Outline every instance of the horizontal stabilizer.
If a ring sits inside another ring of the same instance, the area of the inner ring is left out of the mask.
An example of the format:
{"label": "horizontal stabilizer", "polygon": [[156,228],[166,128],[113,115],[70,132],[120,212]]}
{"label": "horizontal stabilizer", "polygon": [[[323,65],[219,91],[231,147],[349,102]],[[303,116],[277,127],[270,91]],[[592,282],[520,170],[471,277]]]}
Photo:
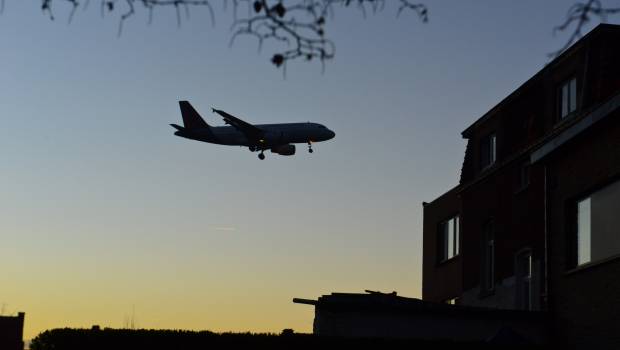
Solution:
{"label": "horizontal stabilizer", "polygon": [[170,126],[171,126],[178,130],[179,131],[183,131],[184,129],[184,128],[176,124],[170,124]]}

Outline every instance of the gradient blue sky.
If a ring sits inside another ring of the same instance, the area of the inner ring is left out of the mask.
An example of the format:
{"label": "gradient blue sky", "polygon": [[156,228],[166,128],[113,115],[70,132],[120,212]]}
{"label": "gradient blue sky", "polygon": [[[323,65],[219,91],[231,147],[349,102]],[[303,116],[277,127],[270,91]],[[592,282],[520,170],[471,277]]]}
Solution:
{"label": "gradient blue sky", "polygon": [[[250,331],[311,330],[313,309],[290,302],[293,297],[313,298],[333,291],[394,290],[403,296],[421,296],[422,201],[430,201],[457,183],[465,144],[459,133],[546,64],[548,53],[564,45],[567,35],[552,36],[552,27],[561,22],[572,1],[506,0],[466,1],[429,0],[430,22],[423,25],[412,13],[395,20],[395,7],[365,19],[356,9],[338,11],[327,32],[337,43],[337,55],[322,75],[320,64],[292,63],[286,79],[268,62],[273,49],[268,44],[259,55],[253,38],[240,39],[229,49],[231,15],[216,0],[217,24],[212,28],[206,10],[198,9],[178,30],[173,10],[158,10],[150,27],[141,12],[127,22],[122,36],[117,38],[118,17],[99,18],[99,4],[78,13],[68,26],[68,8],[58,2],[55,22],[41,14],[39,1],[8,1],[0,21],[0,116],[1,179],[0,184],[0,300],[7,312],[26,311],[26,338],[52,327],[121,326],[134,309],[138,327]],[[211,124],[223,124],[209,109],[211,105],[255,123],[305,121],[321,122],[337,132],[335,140],[315,145],[316,153],[309,155],[302,146],[295,157],[272,156],[261,162],[246,149],[205,144],[174,137],[169,123],[180,123],[177,100],[188,98]]]}

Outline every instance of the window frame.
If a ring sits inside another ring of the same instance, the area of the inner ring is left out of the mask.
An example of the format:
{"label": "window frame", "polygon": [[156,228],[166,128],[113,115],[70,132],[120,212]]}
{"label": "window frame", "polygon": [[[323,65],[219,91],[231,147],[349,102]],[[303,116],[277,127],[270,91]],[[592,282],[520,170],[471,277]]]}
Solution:
{"label": "window frame", "polygon": [[[533,252],[531,248],[527,247],[527,248],[522,249],[515,254],[515,292],[517,308],[523,310],[533,310],[533,285],[534,269]],[[529,274],[523,274],[521,263],[523,257],[529,258],[528,265]],[[527,283],[527,306],[524,302],[525,300],[523,290],[525,280]]]}
{"label": "window frame", "polygon": [[528,188],[531,182],[531,169],[532,165],[528,158],[520,162],[518,166],[516,179],[515,184],[515,193],[519,193]]}
{"label": "window frame", "polygon": [[[560,122],[568,119],[576,113],[579,108],[578,94],[579,90],[579,82],[576,75],[572,75],[569,77],[561,81],[556,91],[557,96],[556,99],[557,117],[557,121]],[[565,87],[567,88],[566,103],[566,113],[564,113],[564,91]],[[571,102],[571,97],[574,97],[574,108],[571,109],[572,105]]]}
{"label": "window frame", "polygon": [[479,156],[480,170],[484,170],[494,165],[497,161],[497,132],[490,132],[480,139]]}
{"label": "window frame", "polygon": [[[591,250],[592,240],[592,195],[598,191],[593,191],[593,192],[575,201],[575,208],[574,212],[575,216],[574,218],[575,222],[575,235],[574,240],[575,244],[574,257],[574,263],[575,267],[580,267],[592,263],[592,254]],[[589,219],[588,220],[589,224],[587,241],[590,247],[590,251],[587,255],[587,261],[580,262],[581,250],[580,241],[581,243],[580,234],[580,230],[581,226],[580,221],[581,218],[580,213],[580,204],[587,201],[588,215]]]}
{"label": "window frame", "polygon": [[620,186],[620,175],[617,175],[604,182],[591,187],[575,196],[565,201],[565,214],[566,216],[565,225],[567,225],[566,235],[568,252],[567,253],[567,263],[565,267],[566,273],[570,273],[615,260],[620,259],[620,249],[617,253],[601,257],[593,257],[591,250],[589,260],[580,264],[578,252],[579,250],[579,221],[578,223],[579,209],[578,204],[586,200],[590,199],[590,210],[589,214],[590,218],[590,235],[589,239],[592,248],[592,239],[595,233],[592,232],[592,197],[596,194],[612,186],[616,185]]}
{"label": "window frame", "polygon": [[495,241],[496,236],[495,227],[493,220],[489,220],[483,227],[483,238],[482,242],[483,256],[481,280],[481,294],[487,294],[493,292],[495,289],[495,252],[496,248]]}
{"label": "window frame", "polygon": [[460,298],[458,297],[452,297],[454,298],[445,299],[444,302],[445,304],[450,305],[459,305]]}
{"label": "window frame", "polygon": [[[438,223],[437,236],[437,263],[440,264],[458,257],[460,254],[460,215],[457,213]],[[447,232],[444,228],[446,225],[452,225],[452,242],[450,242],[450,233],[449,226]],[[452,252],[450,252],[450,247],[452,248]]]}

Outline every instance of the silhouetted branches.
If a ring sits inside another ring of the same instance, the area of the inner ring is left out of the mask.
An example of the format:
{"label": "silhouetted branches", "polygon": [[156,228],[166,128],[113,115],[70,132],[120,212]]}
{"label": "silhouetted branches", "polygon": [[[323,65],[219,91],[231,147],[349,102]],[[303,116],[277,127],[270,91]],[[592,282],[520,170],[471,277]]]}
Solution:
{"label": "silhouetted branches", "polygon": [[[278,43],[284,46],[271,56],[271,63],[278,67],[286,67],[286,63],[292,60],[299,59],[310,61],[316,60],[323,64],[334,57],[336,45],[326,34],[326,27],[329,21],[333,20],[336,8],[358,8],[365,17],[368,11],[376,12],[384,10],[386,6],[395,6],[396,17],[407,11],[415,14],[423,22],[428,22],[428,10],[426,6],[413,0],[222,0],[225,9],[232,2],[232,20],[230,45],[240,36],[250,36],[256,38],[260,50],[266,41]],[[148,23],[151,23],[153,11],[157,8],[170,7],[175,10],[177,22],[180,27],[182,21],[181,10],[188,19],[192,7],[207,7],[212,25],[215,25],[215,11],[213,5],[214,0],[100,0],[102,17],[107,12],[120,11],[118,35],[122,34],[124,22],[136,14],[139,8],[148,11]],[[549,55],[555,57],[564,51],[582,36],[586,25],[594,18],[606,22],[607,16],[620,13],[620,7],[606,7],[601,0],[585,0],[574,3],[569,9],[565,21],[554,28],[554,32],[570,32],[570,36],[562,48]],[[43,11],[53,19],[52,2],[64,2],[71,4],[70,22],[80,4],[77,0],[41,0]],[[0,13],[4,6],[4,0],[0,0]],[[90,0],[82,0],[85,8]]]}
{"label": "silhouetted branches", "polygon": [[[285,48],[271,56],[271,62],[277,67],[285,66],[286,62],[296,59],[319,60],[322,64],[335,56],[335,43],[326,36],[326,23],[332,19],[336,7],[348,8],[354,5],[365,15],[368,10],[375,12],[383,10],[388,3],[397,6],[396,15],[400,16],[403,11],[409,10],[416,14],[422,22],[428,22],[428,10],[424,4],[414,3],[408,0],[247,0],[223,0],[225,7],[229,1],[233,6],[233,20],[230,44],[232,45],[237,37],[247,35],[257,38],[259,51],[265,41],[281,43]],[[215,25],[215,14],[212,4],[213,0],[101,0],[101,13],[117,11],[122,6],[119,24],[118,35],[122,33],[124,22],[135,14],[138,6],[149,12],[149,23],[151,22],[153,9],[161,7],[173,7],[176,12],[177,24],[181,24],[181,8],[185,9],[186,17],[189,17],[190,7],[206,7],[210,13],[211,23]],[[42,0],[42,9],[53,19],[52,2],[65,1],[73,6],[68,20],[71,21],[79,4],[77,0]],[[88,5],[89,0],[85,0],[84,6]]]}
{"label": "silhouetted branches", "polygon": [[610,15],[620,13],[620,7],[605,7],[600,0],[589,0],[586,2],[577,2],[569,8],[565,21],[561,25],[554,27],[554,34],[559,31],[565,31],[573,27],[571,34],[565,45],[560,49],[550,54],[551,57],[556,57],[572,45],[577,40],[582,37],[584,28],[590,21],[592,17],[596,17],[603,22],[607,20],[607,16]]}
{"label": "silhouetted branches", "polygon": [[[365,16],[368,7],[375,12],[383,9],[386,1],[370,0],[301,0],[285,6],[283,2],[279,1],[271,3],[267,1],[235,0],[235,19],[232,27],[233,31],[231,45],[239,35],[256,36],[260,50],[264,40],[273,40],[286,44],[287,49],[272,55],[271,62],[278,67],[282,66],[291,60],[301,58],[308,60],[318,59],[323,65],[326,60],[333,58],[335,54],[335,44],[325,36],[325,26],[328,20],[333,18],[334,6],[348,7],[354,2]],[[416,11],[421,20],[425,22],[428,20],[428,12],[425,6],[421,4],[414,4],[406,0],[399,0],[398,14],[404,9],[411,9]],[[250,15],[246,18],[238,18],[236,15],[237,7],[242,3],[249,7]]]}

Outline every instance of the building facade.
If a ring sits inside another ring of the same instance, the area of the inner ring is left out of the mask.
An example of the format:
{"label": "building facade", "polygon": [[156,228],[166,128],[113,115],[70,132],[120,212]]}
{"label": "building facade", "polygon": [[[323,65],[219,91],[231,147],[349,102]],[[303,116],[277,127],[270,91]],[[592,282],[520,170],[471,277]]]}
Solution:
{"label": "building facade", "polygon": [[0,349],[5,350],[24,350],[23,331],[25,313],[21,312],[16,316],[0,316]]}
{"label": "building facade", "polygon": [[502,309],[545,311],[550,315],[555,340],[579,347],[595,344],[611,348],[620,347],[620,222],[620,44],[620,26],[599,25],[465,130],[462,135],[467,141],[459,185],[431,202],[424,204],[423,300]]}
{"label": "building facade", "polygon": [[[526,312],[518,310],[506,310],[498,311],[482,308],[447,305],[422,301],[418,299],[399,296],[395,292],[389,293],[366,291],[366,293],[333,293],[321,296],[316,300],[295,298],[292,302],[314,306],[315,312],[313,327],[313,335],[336,337],[361,338],[407,339],[421,341],[431,341],[446,342],[450,345],[468,343],[472,345],[480,345],[484,343],[525,344],[538,345],[547,343],[547,314],[540,312]],[[508,332],[510,339],[505,339]]]}

